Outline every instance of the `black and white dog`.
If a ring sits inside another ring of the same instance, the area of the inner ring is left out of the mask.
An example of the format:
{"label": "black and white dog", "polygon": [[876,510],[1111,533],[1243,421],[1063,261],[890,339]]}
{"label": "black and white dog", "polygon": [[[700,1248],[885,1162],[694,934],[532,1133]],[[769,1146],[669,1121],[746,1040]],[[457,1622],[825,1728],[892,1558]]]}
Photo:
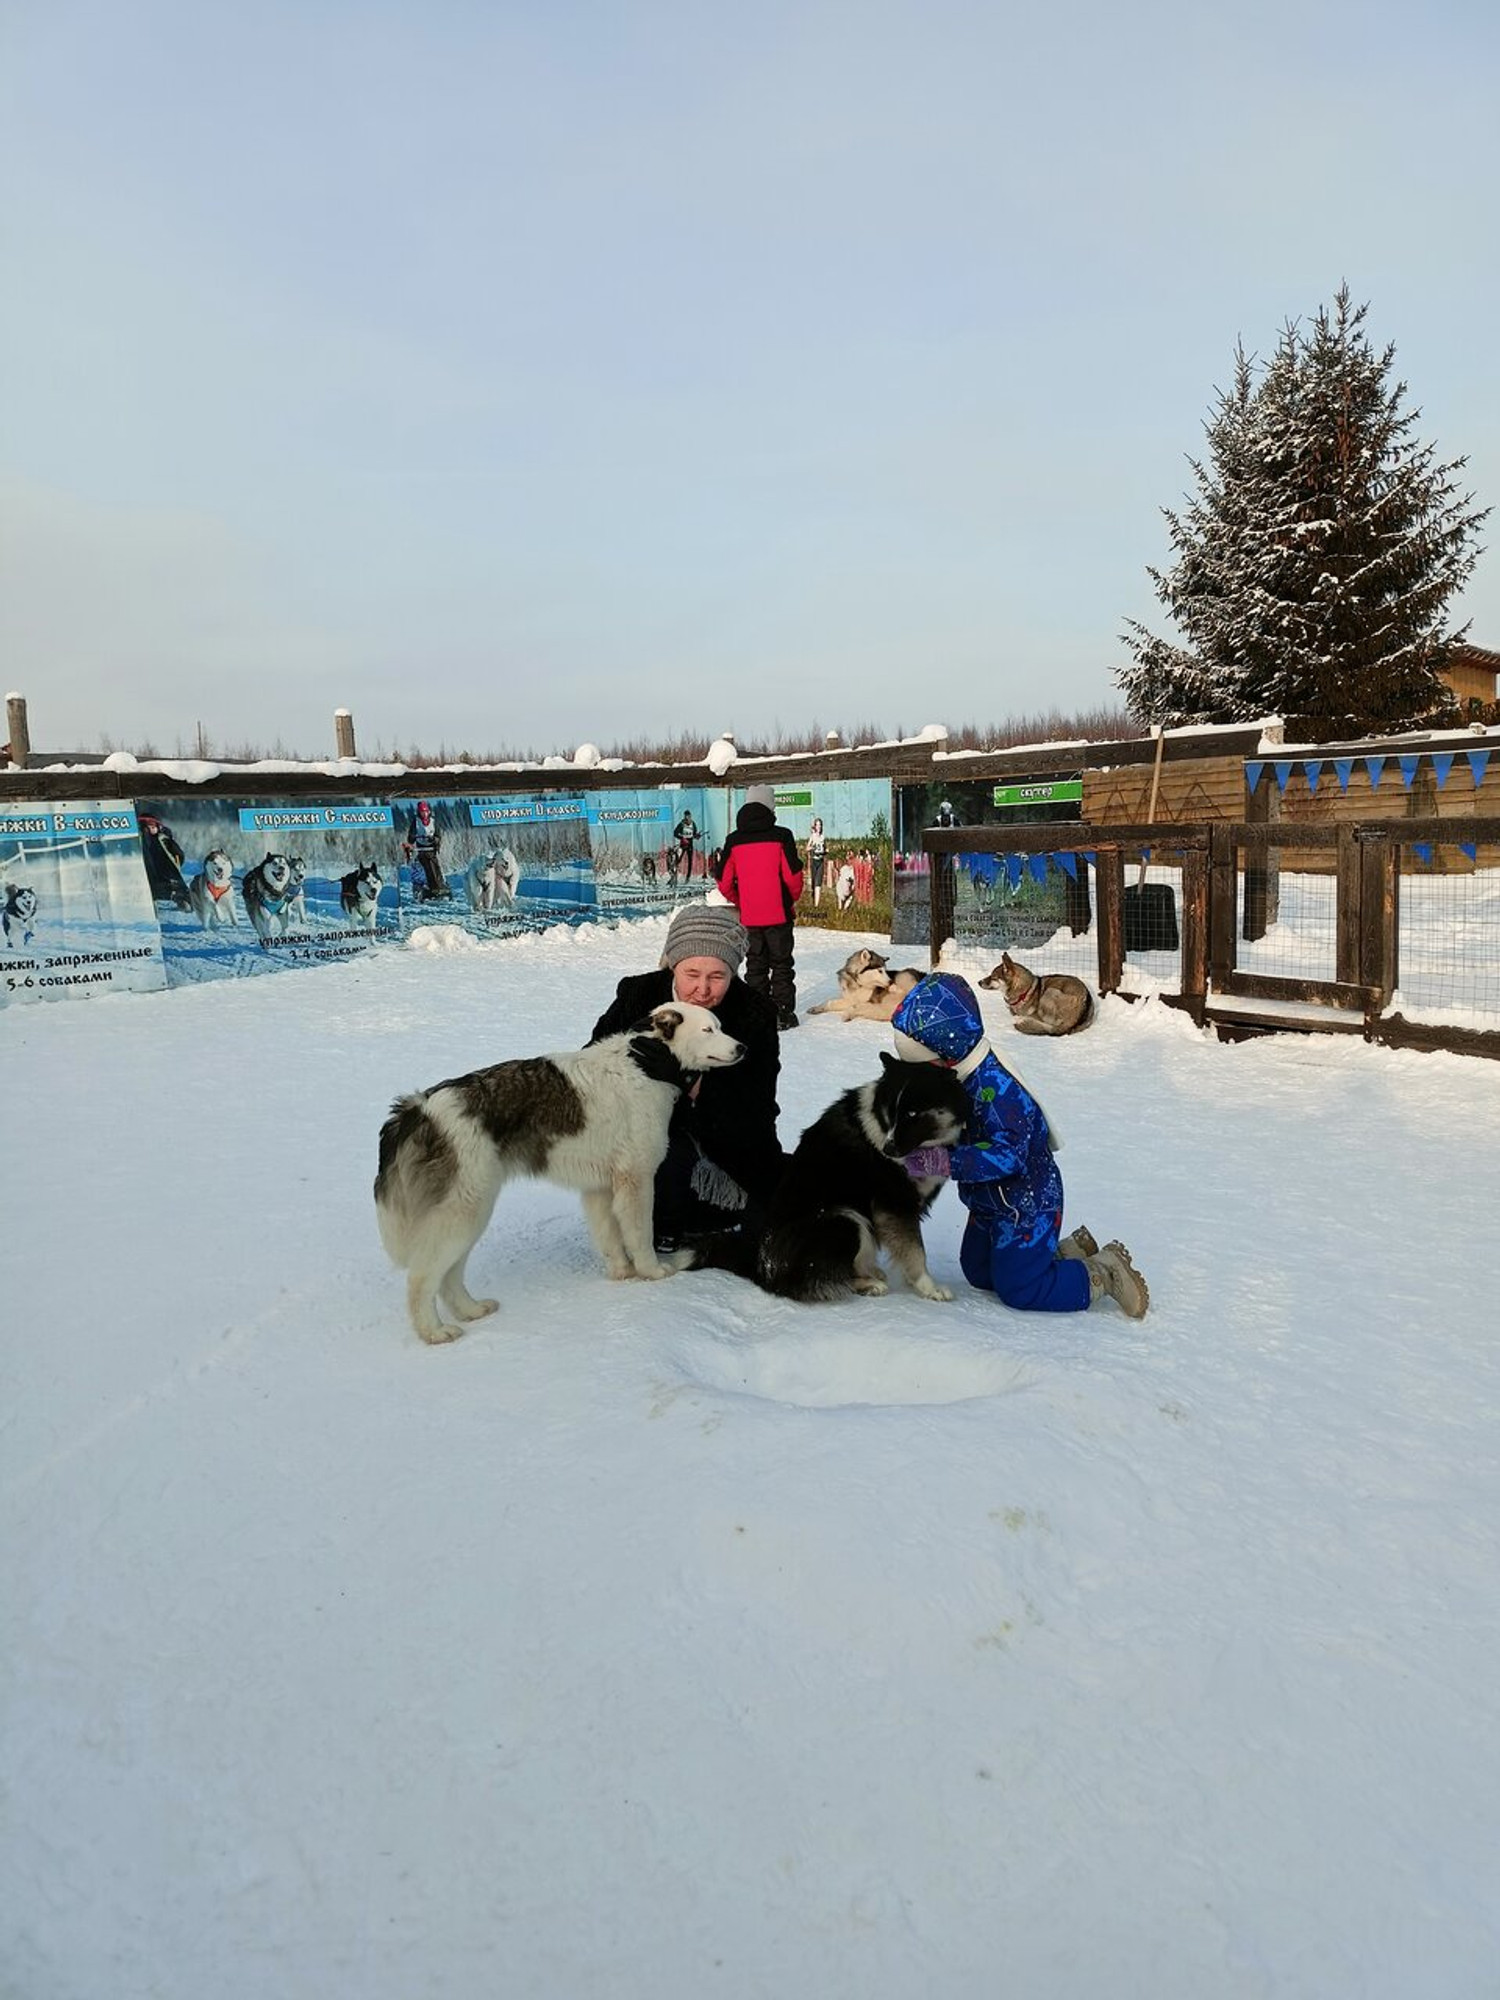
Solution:
{"label": "black and white dog", "polygon": [[[407,1271],[407,1306],[417,1334],[430,1344],[451,1341],[472,1321],[497,1310],[497,1300],[472,1298],[465,1284],[465,1262],[489,1221],[500,1190],[512,1177],[540,1177],[581,1193],[587,1222],[610,1278],[664,1278],[685,1264],[658,1258],[652,1243],[653,1178],[666,1152],[671,1114],[695,1073],[739,1062],[744,1046],[724,1033],[712,1012],[674,1002],[660,1006],[633,1028],[577,1051],[500,1063],[398,1099],[381,1131],[375,1197],[381,1239],[393,1262]],[[440,1319],[435,1301],[442,1300],[459,1324]]]}
{"label": "black and white dog", "polygon": [[289,929],[289,907],[293,894],[293,877],[289,859],[284,853],[268,852],[261,861],[245,871],[241,882],[240,895],[246,912],[263,947],[267,947],[272,939],[284,937]]}
{"label": "black and white dog", "polygon": [[0,909],[0,919],[7,945],[13,948],[29,946],[34,940],[38,900],[35,890],[24,884],[5,883],[3,887],[3,905]]}
{"label": "black and white dog", "polygon": [[728,1268],[753,1277],[766,1290],[800,1302],[819,1302],[856,1294],[881,1297],[890,1289],[879,1258],[885,1251],[913,1291],[926,1300],[950,1301],[954,1294],[934,1281],[928,1270],[920,1223],[943,1185],[943,1178],[920,1171],[929,1162],[907,1160],[925,1148],[950,1148],[962,1133],[968,1106],[963,1085],[951,1071],[930,1064],[904,1063],[883,1052],[881,1077],[846,1092],[803,1133],[773,1198],[752,1273],[743,1246],[730,1236],[695,1250],[695,1262],[708,1268]]}
{"label": "black and white dog", "polygon": [[205,854],[201,870],[188,885],[188,897],[204,929],[239,925],[232,860],[225,850],[216,847]]}
{"label": "black and white dog", "polygon": [[340,906],[351,927],[363,927],[373,932],[376,926],[382,880],[378,867],[367,861],[340,877]]}

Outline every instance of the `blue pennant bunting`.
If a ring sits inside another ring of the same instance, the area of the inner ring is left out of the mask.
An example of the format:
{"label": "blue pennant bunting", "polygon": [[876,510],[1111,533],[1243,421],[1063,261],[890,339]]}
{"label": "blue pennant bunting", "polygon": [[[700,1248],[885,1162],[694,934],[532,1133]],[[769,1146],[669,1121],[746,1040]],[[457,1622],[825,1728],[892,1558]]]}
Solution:
{"label": "blue pennant bunting", "polygon": [[1484,778],[1491,753],[1487,750],[1471,750],[1465,753],[1469,762],[1474,786],[1478,788]]}
{"label": "blue pennant bunting", "polygon": [[1440,790],[1446,786],[1454,759],[1454,753],[1432,754],[1432,760],[1437,785]]}
{"label": "blue pennant bunting", "polygon": [[1315,792],[1323,766],[1323,759],[1305,760],[1305,766],[1308,788],[1310,792]]}
{"label": "blue pennant bunting", "polygon": [[1033,879],[1037,884],[1044,884],[1046,879],[1048,866],[1048,857],[1044,852],[1030,856],[1030,872]]}
{"label": "blue pennant bunting", "polygon": [[1405,789],[1410,790],[1420,762],[1420,754],[1403,754],[1397,759]]}
{"label": "blue pennant bunting", "polygon": [[1248,792],[1252,795],[1256,792],[1265,766],[1264,761],[1248,761],[1245,770],[1246,783]]}
{"label": "blue pennant bunting", "polygon": [[1372,789],[1377,788],[1386,762],[1386,757],[1381,755],[1367,757],[1363,759]]}
{"label": "blue pennant bunting", "polygon": [[1010,889],[1014,893],[1019,887],[1024,865],[1025,857],[1015,854],[1007,854],[1003,859]]}
{"label": "blue pennant bunting", "polygon": [[1061,852],[1056,857],[1058,864],[1072,881],[1077,881],[1078,856],[1071,852]]}
{"label": "blue pennant bunting", "polygon": [[1459,849],[1472,863],[1477,865],[1477,845],[1472,842],[1459,842]]}
{"label": "blue pennant bunting", "polygon": [[1284,795],[1293,766],[1292,760],[1276,761],[1273,767],[1279,791]]}
{"label": "blue pennant bunting", "polygon": [[1089,867],[1097,868],[1097,856],[1095,850],[1083,850],[1082,853],[1084,860]]}
{"label": "blue pennant bunting", "polygon": [[1430,866],[1433,858],[1433,847],[1431,843],[1421,842],[1413,842],[1412,850],[1424,866]]}
{"label": "blue pennant bunting", "polygon": [[1346,795],[1355,760],[1351,758],[1334,759],[1334,766],[1342,792]]}

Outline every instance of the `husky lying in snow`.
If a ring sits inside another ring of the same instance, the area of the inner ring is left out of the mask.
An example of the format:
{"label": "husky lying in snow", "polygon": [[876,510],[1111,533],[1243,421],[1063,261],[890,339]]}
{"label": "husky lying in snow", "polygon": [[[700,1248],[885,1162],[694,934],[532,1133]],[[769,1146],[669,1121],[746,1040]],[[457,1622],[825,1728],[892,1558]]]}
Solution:
{"label": "husky lying in snow", "polygon": [[[666,1153],[671,1112],[697,1072],[737,1063],[745,1051],[705,1008],[670,1001],[631,1029],[576,1051],[500,1063],[398,1099],[381,1131],[375,1197],[381,1239],[393,1262],[408,1271],[408,1309],[420,1338],[434,1344],[456,1339],[465,1324],[497,1310],[497,1300],[472,1298],[465,1284],[465,1261],[487,1225],[502,1185],[518,1176],[540,1177],[580,1192],[590,1230],[610,1277],[662,1279],[684,1265],[659,1259],[652,1244],[653,1177]],[[460,1324],[445,1323],[436,1313],[435,1294]]]}
{"label": "husky lying in snow", "polygon": [[1002,991],[1018,1032],[1056,1036],[1077,1032],[1091,1023],[1094,1017],[1094,1001],[1089,989],[1081,979],[1067,974],[1038,975],[1005,954],[992,971],[978,982],[982,989]]}
{"label": "husky lying in snow", "polygon": [[835,1014],[844,1019],[891,1020],[902,999],[924,975],[914,968],[890,969],[887,958],[868,948],[862,948],[851,954],[837,974],[839,992],[835,997],[809,1009],[809,1014]]}

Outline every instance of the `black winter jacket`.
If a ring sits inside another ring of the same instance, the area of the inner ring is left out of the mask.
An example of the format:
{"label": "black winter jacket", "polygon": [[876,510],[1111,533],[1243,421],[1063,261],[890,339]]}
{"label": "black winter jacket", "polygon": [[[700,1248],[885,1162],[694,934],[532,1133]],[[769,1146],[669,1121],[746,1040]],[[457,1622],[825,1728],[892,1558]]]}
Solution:
{"label": "black winter jacket", "polygon": [[[673,1131],[689,1131],[705,1157],[730,1175],[757,1204],[767,1202],[780,1179],[786,1161],[776,1131],[779,1046],[776,1012],[770,1001],[735,977],[714,1012],[724,1030],[744,1045],[746,1053],[734,1067],[704,1073],[696,1099],[683,1095],[673,1116]],[[620,981],[614,1002],[594,1026],[591,1042],[625,1031],[674,997],[672,970],[663,968]]]}

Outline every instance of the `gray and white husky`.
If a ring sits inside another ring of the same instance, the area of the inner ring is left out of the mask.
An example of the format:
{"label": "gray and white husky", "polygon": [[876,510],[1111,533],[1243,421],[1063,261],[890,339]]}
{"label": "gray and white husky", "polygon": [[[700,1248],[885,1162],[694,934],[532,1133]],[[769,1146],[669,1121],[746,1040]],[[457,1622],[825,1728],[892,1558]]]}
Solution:
{"label": "gray and white husky", "polygon": [[382,879],[379,869],[371,862],[367,861],[340,877],[340,906],[351,927],[361,927],[373,932],[376,928]]}
{"label": "gray and white husky", "polygon": [[[381,1239],[394,1264],[406,1270],[408,1311],[418,1335],[430,1344],[451,1341],[471,1322],[497,1310],[497,1300],[473,1298],[465,1284],[465,1262],[487,1225],[505,1181],[522,1176],[543,1178],[581,1193],[586,1219],[610,1278],[663,1278],[683,1265],[659,1259],[652,1244],[653,1181],[666,1150],[671,1113],[697,1072],[734,1064],[745,1051],[705,1008],[672,1001],[657,1008],[633,1028],[579,1050],[495,1064],[397,1100],[381,1131],[375,1200]],[[440,1319],[435,1301],[445,1303],[458,1325]]]}
{"label": "gray and white husky", "polygon": [[34,940],[38,901],[36,893],[29,885],[6,882],[0,892],[3,897],[3,929],[6,945],[13,947],[29,946]]}
{"label": "gray and white husky", "polygon": [[239,925],[232,859],[223,848],[214,848],[205,855],[201,870],[188,885],[188,897],[204,929]]}
{"label": "gray and white husky", "polygon": [[289,928],[289,907],[293,893],[292,871],[287,854],[269,851],[261,862],[246,870],[241,880],[240,895],[247,914],[262,945],[267,946],[272,939],[286,936]]}

